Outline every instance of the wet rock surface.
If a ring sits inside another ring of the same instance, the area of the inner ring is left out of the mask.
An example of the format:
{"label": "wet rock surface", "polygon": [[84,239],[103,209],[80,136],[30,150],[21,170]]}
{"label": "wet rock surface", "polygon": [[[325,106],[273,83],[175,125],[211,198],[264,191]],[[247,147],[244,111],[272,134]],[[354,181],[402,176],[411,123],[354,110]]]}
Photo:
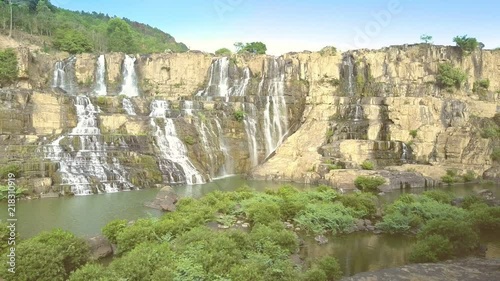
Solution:
{"label": "wet rock surface", "polygon": [[487,281],[500,280],[500,259],[493,260],[489,260],[477,258],[469,258],[467,259],[440,263],[412,264],[396,268],[386,269],[374,272],[369,272],[357,274],[351,277],[343,278],[342,281]]}
{"label": "wet rock surface", "polygon": [[164,186],[159,192],[154,200],[150,202],[146,202],[144,205],[148,207],[164,211],[172,212],[176,210],[176,208],[175,204],[177,203],[178,199],[177,195],[176,194],[173,189],[169,186]]}

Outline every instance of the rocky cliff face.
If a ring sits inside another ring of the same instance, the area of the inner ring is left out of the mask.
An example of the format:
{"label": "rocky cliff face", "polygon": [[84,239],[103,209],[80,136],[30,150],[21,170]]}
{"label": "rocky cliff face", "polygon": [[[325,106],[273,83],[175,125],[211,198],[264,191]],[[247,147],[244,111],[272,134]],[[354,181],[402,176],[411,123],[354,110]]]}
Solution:
{"label": "rocky cliff face", "polygon": [[[161,183],[202,183],[217,177],[235,173],[249,173],[255,178],[289,180],[304,182],[326,182],[339,187],[351,186],[357,170],[336,170],[331,167],[358,169],[365,160],[373,162],[377,168],[387,170],[363,172],[369,174],[381,174],[389,179],[386,188],[397,187],[409,180],[417,186],[440,178],[447,169],[470,170],[480,174],[494,166],[490,156],[495,144],[491,138],[482,138],[482,129],[498,111],[500,83],[496,78],[500,72],[500,52],[484,51],[465,57],[454,47],[418,45],[385,48],[377,51],[361,50],[340,54],[303,53],[286,55],[276,58],[265,56],[237,56],[229,58],[217,58],[207,54],[191,52],[180,54],[167,53],[127,57],[120,53],[104,54],[104,64],[99,63],[98,56],[86,54],[70,58],[64,54],[50,55],[19,47],[18,55],[20,70],[18,86],[1,91],[0,122],[1,141],[0,164],[21,166],[22,184],[39,192],[70,192],[81,194],[145,187]],[[451,62],[467,73],[468,79],[461,89],[449,93],[436,86],[437,66],[443,62]],[[490,79],[489,91],[472,93],[472,83],[482,79]]]}

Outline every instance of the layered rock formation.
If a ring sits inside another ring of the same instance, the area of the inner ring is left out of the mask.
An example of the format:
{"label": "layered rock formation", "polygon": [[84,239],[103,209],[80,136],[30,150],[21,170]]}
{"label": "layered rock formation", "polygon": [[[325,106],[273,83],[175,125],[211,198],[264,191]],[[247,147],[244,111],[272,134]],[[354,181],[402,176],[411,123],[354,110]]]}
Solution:
{"label": "layered rock formation", "polygon": [[[279,57],[240,55],[229,58],[217,58],[205,53],[159,54],[130,56],[133,65],[123,63],[126,56],[120,53],[104,54],[104,66],[97,55],[84,54],[71,58],[64,54],[50,55],[24,48],[18,48],[19,82],[15,87],[1,90],[0,99],[1,165],[13,164],[21,166],[22,184],[39,192],[72,192],[77,194],[146,187],[166,183],[202,183],[217,177],[235,173],[250,174],[256,178],[328,183],[339,187],[350,186],[362,162],[369,161],[382,171],[361,172],[389,178],[386,188],[396,188],[402,185],[434,184],[449,168],[462,172],[473,171],[478,175],[495,166],[491,158],[494,142],[481,136],[482,128],[497,113],[500,66],[500,51],[479,51],[466,57],[455,47],[418,45],[391,47],[375,51],[361,50],[340,54],[303,53],[283,55]],[[438,64],[449,61],[467,73],[467,81],[461,89],[449,93],[435,84]],[[471,84],[481,79],[490,79],[490,91],[473,93]],[[137,96],[123,89],[131,85],[138,88]],[[348,169],[336,170],[331,167]]]}

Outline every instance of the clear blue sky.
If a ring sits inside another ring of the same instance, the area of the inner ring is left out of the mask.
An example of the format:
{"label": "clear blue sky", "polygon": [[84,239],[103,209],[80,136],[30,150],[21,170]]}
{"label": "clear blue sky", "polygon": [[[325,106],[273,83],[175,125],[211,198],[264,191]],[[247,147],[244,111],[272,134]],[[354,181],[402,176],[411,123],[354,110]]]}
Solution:
{"label": "clear blue sky", "polygon": [[419,42],[422,34],[432,35],[435,44],[454,45],[452,38],[457,35],[467,35],[475,37],[489,48],[500,47],[500,1],[492,0],[458,1],[446,0],[382,0],[362,1],[311,0],[305,1],[291,0],[128,0],[51,0],[57,6],[71,10],[96,11],[145,23],[159,28],[175,37],[179,41],[184,42],[189,48],[212,52],[221,47],[233,48],[233,42],[244,42],[261,41],[267,44],[268,53],[276,55],[291,51],[318,50],[327,45],[332,45],[342,50],[361,48],[378,48],[390,45]]}

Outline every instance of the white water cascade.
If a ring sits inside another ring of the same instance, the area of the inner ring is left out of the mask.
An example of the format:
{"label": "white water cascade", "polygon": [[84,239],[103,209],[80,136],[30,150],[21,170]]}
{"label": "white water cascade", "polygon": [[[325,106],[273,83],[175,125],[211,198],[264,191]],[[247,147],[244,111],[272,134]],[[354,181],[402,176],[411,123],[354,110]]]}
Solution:
{"label": "white water cascade", "polygon": [[[92,186],[97,187],[97,192],[115,192],[121,189],[132,189],[133,185],[126,179],[127,172],[114,157],[112,160],[112,164],[108,164],[108,156],[106,150],[106,146],[103,142],[97,120],[98,109],[93,105],[88,97],[83,95],[79,95],[75,97],[75,104],[77,119],[77,124],[68,135],[59,137],[49,145],[43,147],[43,152],[46,158],[59,163],[59,167],[58,172],[61,178],[61,185],[69,185],[73,194],[78,195],[86,195],[94,193]],[[64,62],[57,62],[55,66],[53,86],[58,87],[64,90],[70,95],[77,95],[77,91],[74,74],[74,64],[76,59],[73,57]]]}
{"label": "white water cascade", "polygon": [[234,65],[231,65],[230,59],[226,57],[215,59],[212,63],[209,70],[209,79],[207,88],[197,93],[197,96],[204,96],[225,97],[227,98],[231,96],[244,96],[251,77],[250,69],[247,66],[243,71],[243,78],[233,78],[230,76],[235,76],[239,77],[241,75],[231,75],[231,71],[236,73],[240,70]]}
{"label": "white water cascade", "polygon": [[250,157],[251,167],[254,167],[258,165],[258,145],[256,137],[257,135],[257,118],[256,114],[257,110],[254,104],[250,103],[244,103],[243,108],[245,113],[244,124],[247,137],[249,152]]}
{"label": "white water cascade", "polygon": [[124,109],[128,115],[136,115],[132,102],[131,103],[130,98],[134,97],[139,96],[139,92],[137,84],[137,77],[135,69],[135,64],[136,58],[126,55],[123,62],[123,83],[121,89],[120,95],[124,95],[125,97],[122,102]]}
{"label": "white water cascade", "polygon": [[[285,74],[278,59],[274,59],[269,67],[268,76],[268,86],[264,114],[264,133],[266,149],[266,157],[275,151],[277,147],[281,144],[288,130],[288,122],[286,102],[284,95]],[[264,83],[261,83],[260,87],[264,87]],[[264,90],[258,90],[263,94]]]}
{"label": "white water cascade", "polygon": [[343,65],[344,70],[343,71],[346,76],[347,80],[346,89],[348,96],[354,96],[355,94],[354,86],[355,84],[354,66],[353,57],[350,55],[346,55],[348,56],[345,56],[342,63]]}
{"label": "white water cascade", "polygon": [[187,156],[187,149],[182,141],[178,138],[173,120],[169,118],[170,108],[167,101],[160,100],[156,100],[151,103],[150,123],[155,129],[154,134],[155,140],[161,154],[160,168],[165,175],[167,176],[170,183],[185,183],[189,185],[196,184],[200,184],[204,183],[204,179],[191,162]]}
{"label": "white water cascade", "polygon": [[98,58],[95,76],[96,82],[96,86],[94,90],[95,94],[99,96],[106,96],[107,94],[107,88],[105,80],[106,80],[106,70],[105,59],[104,55],[100,55]]}

